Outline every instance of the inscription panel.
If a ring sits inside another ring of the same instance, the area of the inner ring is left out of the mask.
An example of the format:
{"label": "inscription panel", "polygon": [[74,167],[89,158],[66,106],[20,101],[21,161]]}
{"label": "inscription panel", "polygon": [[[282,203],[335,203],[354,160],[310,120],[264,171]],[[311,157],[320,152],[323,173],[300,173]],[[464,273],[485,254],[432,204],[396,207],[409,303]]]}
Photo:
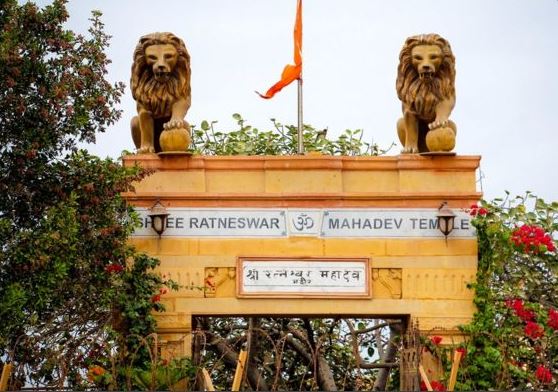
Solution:
{"label": "inscription panel", "polygon": [[[292,209],[216,209],[168,208],[169,215],[163,237],[218,237],[239,238],[308,236],[328,238],[444,238],[438,228],[437,209]],[[464,211],[454,210],[456,214],[454,228],[449,238],[473,238],[476,234],[470,223],[470,216]],[[148,208],[137,208],[141,223],[133,235],[137,237],[157,236],[151,227]]]}
{"label": "inscription panel", "polygon": [[[324,211],[321,235],[325,237],[414,237],[442,237],[438,227],[437,210],[431,209],[394,209],[390,210],[378,209],[367,209],[345,210],[328,210]],[[454,229],[450,236],[455,237],[469,237],[474,236],[474,231],[470,223],[470,216],[465,211],[454,211],[456,215],[454,223]]]}
{"label": "inscription panel", "polygon": [[370,292],[368,259],[292,259],[270,258],[239,258],[238,264],[237,287],[237,296],[242,297],[256,296],[261,297],[305,297],[309,296],[326,297],[336,296],[347,297],[370,297]]}

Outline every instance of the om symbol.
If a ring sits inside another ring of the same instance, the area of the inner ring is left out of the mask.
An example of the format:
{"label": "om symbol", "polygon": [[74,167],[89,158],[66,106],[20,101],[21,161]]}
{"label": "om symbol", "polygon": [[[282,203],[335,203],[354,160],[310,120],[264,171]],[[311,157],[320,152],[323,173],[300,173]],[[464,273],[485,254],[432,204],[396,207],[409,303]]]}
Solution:
{"label": "om symbol", "polygon": [[305,213],[301,213],[294,218],[292,219],[293,227],[298,231],[302,231],[312,229],[314,226],[314,219],[309,216]]}

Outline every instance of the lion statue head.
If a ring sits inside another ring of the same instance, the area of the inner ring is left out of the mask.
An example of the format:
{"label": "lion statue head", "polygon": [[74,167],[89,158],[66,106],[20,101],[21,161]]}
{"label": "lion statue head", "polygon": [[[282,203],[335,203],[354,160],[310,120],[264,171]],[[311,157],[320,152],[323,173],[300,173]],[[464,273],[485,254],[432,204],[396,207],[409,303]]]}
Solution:
{"label": "lion statue head", "polygon": [[407,38],[400,53],[396,86],[397,94],[402,103],[415,113],[418,118],[427,121],[433,121],[436,115],[435,111],[439,102],[455,96],[455,59],[448,41],[437,34],[423,34]]}
{"label": "lion statue head", "polygon": [[151,112],[154,118],[170,117],[173,104],[180,99],[185,99],[190,103],[191,95],[191,80],[190,57],[183,41],[172,33],[166,32],[156,32],[141,37],[134,51],[131,81],[131,87],[133,98],[141,105]]}

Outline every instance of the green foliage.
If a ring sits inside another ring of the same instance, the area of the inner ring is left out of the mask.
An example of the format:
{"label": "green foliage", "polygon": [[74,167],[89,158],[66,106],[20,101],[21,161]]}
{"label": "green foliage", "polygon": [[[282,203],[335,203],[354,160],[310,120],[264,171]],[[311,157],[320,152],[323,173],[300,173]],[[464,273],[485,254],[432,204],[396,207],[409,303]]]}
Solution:
{"label": "green foliage", "polygon": [[87,379],[102,390],[110,390],[115,388],[118,384],[118,380],[126,380],[121,389],[132,391],[140,391],[189,390],[194,383],[197,369],[193,364],[190,358],[173,359],[170,361],[164,359],[160,360],[153,358],[146,366],[142,367],[105,367],[98,365],[90,366],[87,375]]}
{"label": "green foliage", "polygon": [[[528,192],[524,197],[482,203],[480,208],[471,210],[475,216],[473,223],[477,230],[479,245],[479,264],[477,281],[473,286],[476,291],[475,303],[478,310],[472,323],[463,327],[463,331],[470,335],[466,346],[468,351],[456,389],[471,390],[551,389],[556,387],[558,355],[558,320],[555,312],[558,307],[558,256],[550,239],[557,236],[558,228],[558,203],[546,203]],[[555,378],[549,383],[543,380],[541,367],[549,370]],[[520,227],[534,229],[533,233],[519,240]],[[522,240],[535,243],[531,249],[523,246]]]}
{"label": "green foliage", "polygon": [[135,368],[131,369],[131,381],[132,390],[168,390],[180,382],[182,382],[181,389],[188,390],[194,381],[196,373],[196,368],[192,363],[191,358],[182,358],[180,359],[174,359],[169,362],[165,361],[160,361],[157,365],[144,369]]}
{"label": "green foliage", "polygon": [[15,0],[5,0],[0,6],[0,185],[0,358],[14,362],[16,371],[12,387],[17,388],[25,383],[85,386],[83,376],[89,367],[115,363],[144,365],[148,354],[138,338],[152,332],[154,328],[153,310],[163,310],[155,295],[165,285],[173,289],[173,285],[152,272],[159,261],[135,251],[126,241],[136,222],[133,209],[120,197],[121,193],[132,189],[132,182],[140,180],[146,174],[137,168],[125,168],[110,159],[102,160],[77,149],[79,141],[94,141],[96,132],[102,132],[119,118],[120,112],[115,109],[123,90],[123,84],[112,85],[105,79],[108,60],[104,53],[109,37],[104,33],[99,13],[93,13],[88,38],[63,28],[68,16],[64,1],[56,0],[42,10],[31,2],[21,5]]}
{"label": "green foliage", "polygon": [[[273,130],[261,131],[246,124],[246,121],[236,112],[232,117],[237,123],[239,129],[228,132],[215,130],[216,121],[202,121],[199,129],[192,125],[192,141],[194,153],[205,155],[293,155],[297,153],[297,127],[290,125],[284,125],[271,118]],[[315,152],[328,155],[363,156],[374,156],[384,154],[388,150],[381,150],[376,144],[363,141],[363,133],[362,129],[344,131],[337,140],[331,141],[326,138],[327,129],[320,131],[305,123],[303,133],[305,152]]]}

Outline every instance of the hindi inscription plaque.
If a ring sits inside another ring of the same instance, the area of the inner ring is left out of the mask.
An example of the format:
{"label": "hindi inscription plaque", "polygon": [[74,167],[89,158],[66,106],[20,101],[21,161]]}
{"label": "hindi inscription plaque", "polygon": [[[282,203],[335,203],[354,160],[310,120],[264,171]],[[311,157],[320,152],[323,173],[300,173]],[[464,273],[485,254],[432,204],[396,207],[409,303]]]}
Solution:
{"label": "hindi inscription plaque", "polygon": [[369,272],[369,260],[365,258],[332,259],[328,258],[308,258],[298,259],[292,258],[242,257],[238,260],[237,293],[239,297],[344,297],[370,297]]}

